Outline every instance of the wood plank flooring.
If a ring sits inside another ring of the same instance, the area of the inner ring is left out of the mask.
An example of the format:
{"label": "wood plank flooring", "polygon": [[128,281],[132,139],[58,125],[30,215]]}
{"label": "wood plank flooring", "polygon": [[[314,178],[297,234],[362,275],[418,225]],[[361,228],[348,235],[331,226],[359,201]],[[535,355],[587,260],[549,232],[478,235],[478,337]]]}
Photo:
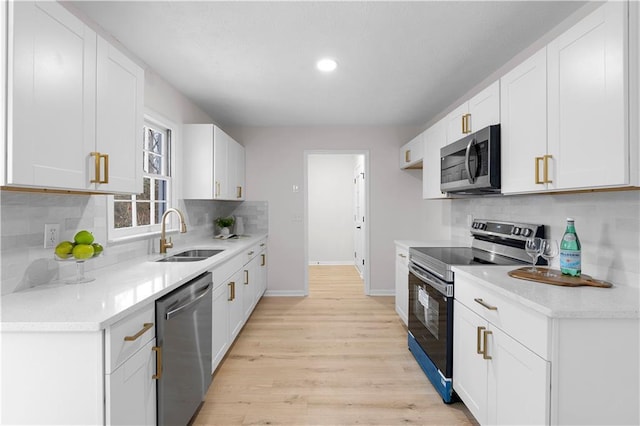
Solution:
{"label": "wood plank flooring", "polygon": [[463,403],[444,404],[407,349],[406,332],[394,309],[394,297],[368,297],[363,294],[363,284],[353,266],[311,266],[309,270],[309,297],[267,297],[262,299],[218,370],[194,425],[242,425],[265,424],[314,425],[394,425],[407,424],[470,425],[476,424]]}

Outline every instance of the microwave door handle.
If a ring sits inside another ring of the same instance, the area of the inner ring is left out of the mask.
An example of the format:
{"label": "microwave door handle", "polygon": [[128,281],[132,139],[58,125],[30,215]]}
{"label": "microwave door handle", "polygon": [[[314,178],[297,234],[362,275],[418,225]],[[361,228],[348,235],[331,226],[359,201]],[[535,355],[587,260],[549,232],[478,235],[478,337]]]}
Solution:
{"label": "microwave door handle", "polygon": [[468,144],[466,148],[465,157],[465,167],[467,172],[469,184],[470,183],[472,184],[475,183],[476,178],[475,174],[471,174],[470,156],[471,150],[476,144],[476,143],[475,139],[472,139]]}

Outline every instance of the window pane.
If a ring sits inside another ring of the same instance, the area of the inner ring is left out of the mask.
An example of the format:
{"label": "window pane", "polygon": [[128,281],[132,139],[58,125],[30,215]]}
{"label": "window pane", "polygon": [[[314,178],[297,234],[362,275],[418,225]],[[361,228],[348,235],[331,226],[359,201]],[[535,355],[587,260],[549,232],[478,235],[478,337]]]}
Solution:
{"label": "window pane", "polygon": [[155,181],[154,179],[155,187],[155,200],[159,201],[163,200],[163,201],[167,200],[167,182],[166,180],[156,179]]}
{"label": "window pane", "polygon": [[150,223],[150,203],[146,202],[136,202],[137,218],[137,226],[147,225],[151,224]]}
{"label": "window pane", "polygon": [[155,131],[152,129],[150,129],[150,137],[151,135],[149,150],[153,152],[158,154],[162,154],[163,152],[163,134],[160,132]]}
{"label": "window pane", "polygon": [[143,180],[143,193],[137,195],[136,198],[138,200],[150,200],[150,187],[151,183],[150,182],[150,178],[144,177]]}
{"label": "window pane", "polygon": [[132,204],[131,202],[114,202],[114,227],[119,228],[132,227],[132,216],[131,212]]}
{"label": "window pane", "polygon": [[149,153],[147,159],[146,169],[145,171],[151,174],[157,174],[159,175],[163,173],[162,166],[162,157],[154,154]]}
{"label": "window pane", "polygon": [[161,224],[161,220],[162,216],[166,210],[168,208],[167,207],[166,203],[162,202],[158,203],[155,203],[155,210],[156,222],[154,223]]}

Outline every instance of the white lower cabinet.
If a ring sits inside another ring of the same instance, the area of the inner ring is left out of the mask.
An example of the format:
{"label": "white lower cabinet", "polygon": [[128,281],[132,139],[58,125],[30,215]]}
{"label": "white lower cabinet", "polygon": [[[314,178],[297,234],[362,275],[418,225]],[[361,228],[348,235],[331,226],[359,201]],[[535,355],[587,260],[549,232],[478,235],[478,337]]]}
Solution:
{"label": "white lower cabinet", "polygon": [[397,313],[405,325],[408,325],[408,277],[409,273],[408,266],[409,254],[408,249],[396,244],[395,286],[395,308]]}
{"label": "white lower cabinet", "polygon": [[490,288],[489,283],[477,278],[471,279],[457,272],[454,306],[453,388],[480,424],[503,425],[528,424],[579,424],[584,425],[621,424],[640,424],[640,413],[637,402],[640,398],[639,380],[640,372],[640,327],[637,318],[594,317],[548,316]]}
{"label": "white lower cabinet", "polygon": [[156,371],[156,358],[153,349],[157,340],[153,339],[113,372],[106,376],[105,388],[107,396],[106,405],[106,424],[115,425],[156,425],[156,381],[152,378]]}
{"label": "white lower cabinet", "polygon": [[457,301],[454,302],[454,388],[476,419],[482,424],[549,424],[550,373],[550,364],[505,333]]}
{"label": "white lower cabinet", "polygon": [[213,374],[228,350],[255,308],[266,287],[266,241],[262,241],[246,250],[241,254],[212,270],[214,278],[212,344],[212,365],[211,370]]}

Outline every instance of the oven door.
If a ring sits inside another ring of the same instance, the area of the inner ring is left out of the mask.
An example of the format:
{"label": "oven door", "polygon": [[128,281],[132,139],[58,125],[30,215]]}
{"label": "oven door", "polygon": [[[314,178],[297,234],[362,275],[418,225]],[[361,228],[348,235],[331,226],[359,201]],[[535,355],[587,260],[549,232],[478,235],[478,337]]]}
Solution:
{"label": "oven door", "polygon": [[452,378],[453,322],[453,285],[446,283],[415,264],[409,264],[409,321],[408,328],[418,344],[442,374],[447,378]]}

